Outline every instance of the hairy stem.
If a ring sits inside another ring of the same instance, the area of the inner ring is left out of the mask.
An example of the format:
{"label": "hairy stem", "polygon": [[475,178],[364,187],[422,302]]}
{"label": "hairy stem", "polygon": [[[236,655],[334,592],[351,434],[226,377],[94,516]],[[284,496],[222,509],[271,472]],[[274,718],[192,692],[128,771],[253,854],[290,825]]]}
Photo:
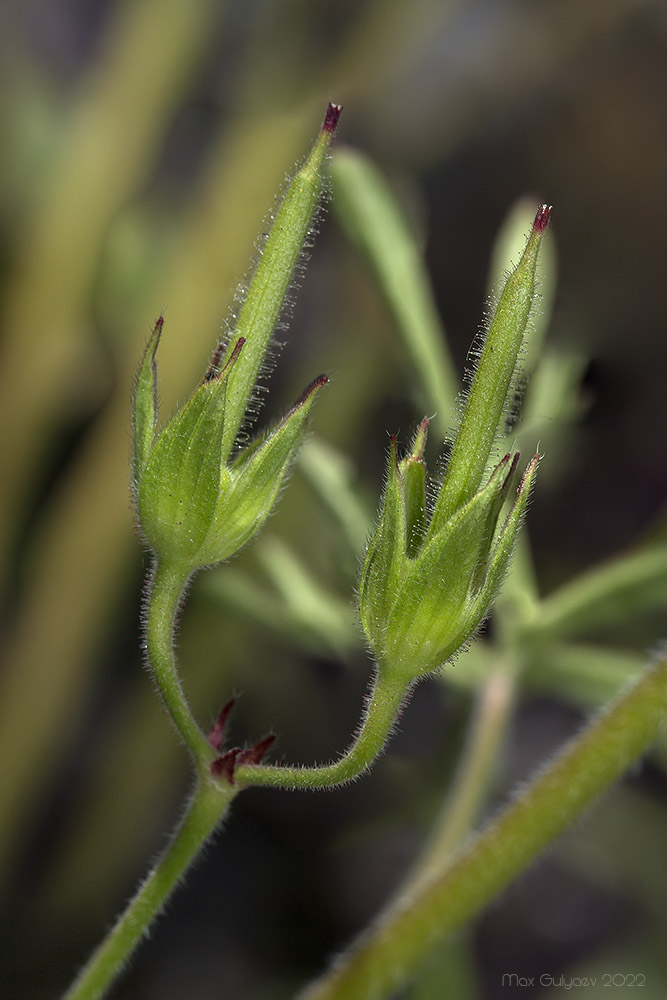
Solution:
{"label": "hairy stem", "polygon": [[215,757],[215,753],[193,717],[181,686],[176,667],[173,648],[173,638],[176,618],[188,575],[168,563],[156,560],[150,579],[145,620],[145,643],[148,656],[148,664],[166,708],[176,728],[189,748],[196,766],[200,773],[208,774],[208,767]]}
{"label": "hairy stem", "polygon": [[340,759],[326,765],[309,767],[273,765],[246,765],[237,767],[234,777],[239,786],[259,785],[289,788],[323,788],[344,784],[368,770],[381,752],[391,733],[393,724],[408,693],[404,682],[397,680],[389,673],[378,669],[366,705],[365,713],[353,743]]}
{"label": "hairy stem", "polygon": [[437,944],[481,912],[522,871],[554,840],[593,799],[615,781],[656,739],[667,718],[667,657],[662,658],[585,728],[527,788],[464,850],[447,870],[389,908],[330,972],[301,994],[301,1000],[378,1000],[389,995],[415,973],[423,959]]}
{"label": "hairy stem", "polygon": [[65,996],[63,1000],[95,1000],[105,994],[159,914],[162,907],[192,864],[204,844],[211,836],[221,821],[236,791],[230,785],[199,782],[183,819],[166,850],[152,869],[109,934],[93,954]]}
{"label": "hairy stem", "polygon": [[215,758],[215,754],[191,713],[178,678],[173,648],[175,622],[189,574],[168,563],[156,560],[149,581],[145,620],[145,641],[149,667],[170,717],[190,750],[197,773],[197,784],[184,816],[170,843],[106,938],[94,953],[66,995],[66,1000],[91,1000],[103,996],[129,959],[198,853],[220,823],[232,798],[238,791],[225,781],[214,782],[210,774],[210,764]]}

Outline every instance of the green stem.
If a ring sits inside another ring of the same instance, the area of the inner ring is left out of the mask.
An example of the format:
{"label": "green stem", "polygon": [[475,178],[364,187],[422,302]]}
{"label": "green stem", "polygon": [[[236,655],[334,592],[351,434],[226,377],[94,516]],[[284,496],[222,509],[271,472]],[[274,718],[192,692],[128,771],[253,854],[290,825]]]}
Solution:
{"label": "green stem", "polygon": [[176,728],[189,748],[197,769],[204,774],[208,774],[209,765],[215,758],[215,753],[193,717],[181,686],[177,672],[173,649],[173,637],[176,617],[189,574],[168,563],[156,560],[150,582],[145,624],[146,646],[150,668],[166,708]]}
{"label": "green stem", "polygon": [[425,884],[443,871],[476,822],[498,759],[498,752],[506,733],[516,690],[516,672],[501,666],[486,680],[479,694],[454,785],[444,804],[432,831],[430,839],[414,870],[409,875],[405,887],[405,892],[414,890],[415,886]]}
{"label": "green stem", "polygon": [[322,978],[301,994],[301,1000],[377,1000],[394,992],[413,975],[426,955],[442,940],[476,916],[568,826],[588,804],[620,776],[655,741],[667,716],[667,657],[663,658],[585,728],[531,784],[493,821],[440,877],[420,887],[414,895],[402,898],[377,920],[369,932]]}
{"label": "green stem", "polygon": [[355,778],[369,769],[382,750],[387,741],[400,708],[408,693],[403,682],[378,669],[366,705],[365,713],[360,728],[352,745],[340,759],[327,765],[310,767],[271,765],[251,765],[239,766],[233,774],[238,787],[257,785],[290,788],[306,788],[313,789],[341,785]]}
{"label": "green stem", "polygon": [[167,848],[147,877],[107,937],[93,954],[62,1000],[94,1000],[103,996],[127,962],[183,876],[191,866],[203,846],[221,822],[229,804],[238,791],[229,785],[199,782],[184,818]]}

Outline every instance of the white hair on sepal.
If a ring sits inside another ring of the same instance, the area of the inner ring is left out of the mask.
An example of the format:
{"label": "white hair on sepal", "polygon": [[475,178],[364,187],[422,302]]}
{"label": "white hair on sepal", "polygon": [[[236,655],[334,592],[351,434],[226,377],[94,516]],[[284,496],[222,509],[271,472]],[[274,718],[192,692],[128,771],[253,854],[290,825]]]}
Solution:
{"label": "white hair on sepal", "polygon": [[477,331],[465,358],[462,382],[462,386],[457,393],[450,410],[451,416],[450,428],[444,438],[442,447],[435,464],[433,472],[427,479],[425,490],[427,517],[429,521],[436,504],[447,470],[449,460],[460,426],[484,340],[486,328],[483,324]]}
{"label": "white hair on sepal", "polygon": [[[527,356],[526,345],[534,329],[537,295],[535,295],[531,310],[503,405],[500,421],[495,431],[494,440],[487,465],[487,472],[496,464],[501,450],[506,447],[501,441],[520,424],[523,399],[531,375],[523,365]],[[458,394],[456,403],[457,421],[451,440],[454,440],[460,424],[472,383],[488,334],[490,325],[494,316],[506,282],[514,271],[514,266],[503,271],[503,277],[488,294],[483,312],[483,319],[466,357],[463,380],[463,390]]]}
{"label": "white hair on sepal", "polygon": [[425,484],[425,501],[427,528],[430,523],[442,486],[452,448],[452,441],[449,434],[444,443],[444,449],[437,458],[433,472],[427,476]]}
{"label": "white hair on sepal", "polygon": [[484,317],[474,336],[465,358],[462,379],[462,386],[455,398],[452,408],[453,423],[446,439],[453,445],[458,432],[469,396],[471,387],[485,341],[489,323],[488,316],[484,312]]}

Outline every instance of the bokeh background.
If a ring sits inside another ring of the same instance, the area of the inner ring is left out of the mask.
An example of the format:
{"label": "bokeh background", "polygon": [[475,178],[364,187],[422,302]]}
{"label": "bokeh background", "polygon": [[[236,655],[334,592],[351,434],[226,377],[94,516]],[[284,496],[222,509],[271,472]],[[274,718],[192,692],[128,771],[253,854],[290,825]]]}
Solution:
{"label": "bokeh background", "polygon": [[[548,343],[572,364],[576,417],[555,436],[529,521],[541,591],[645,538],[665,538],[667,368],[664,301],[667,151],[667,6],[659,0],[338,0],[334,1],[10,0],[0,14],[2,66],[0,433],[3,669],[0,685],[0,863],[2,890],[0,996],[55,998],[126,900],[177,817],[188,783],[187,762],[142,671],[137,620],[147,559],[135,538],[127,484],[129,388],[140,350],[160,309],[167,311],[160,361],[164,412],[184,396],[205,366],[276,192],[313,137],[329,99],[345,104],[339,142],[365,151],[384,172],[423,241],[429,271],[455,363],[461,367],[483,313],[493,239],[512,204],[523,194],[555,205],[551,241],[560,275]],[[238,798],[225,834],[193,874],[115,992],[123,1000],[289,997],[376,913],[418,849],[452,777],[471,696],[434,680],[418,688],[390,751],[367,779],[334,794],[309,795],[253,790]],[[186,687],[197,716],[206,723],[233,691],[243,692],[232,722],[236,741],[279,733],[279,754],[302,763],[330,758],[344,747],[356,723],[370,665],[352,624],[357,558],[304,472],[297,470],[266,533],[236,564],[196,581],[178,639]],[[444,972],[425,976],[402,995],[407,998],[560,996],[562,989],[502,987],[502,976],[645,974],[644,999],[667,993],[664,771],[649,761],[606,798],[458,942]],[[406,435],[423,412],[392,318],[329,205],[298,293],[262,420],[281,412],[320,370],[334,378],[314,413],[316,434],[347,456],[350,486],[369,517],[377,503],[388,431]],[[577,729],[584,710],[563,698],[526,695],[517,709],[489,808]],[[317,581],[332,617],[326,635],[287,613],[283,586],[294,561]],[[605,641],[643,657],[665,633],[664,614],[623,619]]]}

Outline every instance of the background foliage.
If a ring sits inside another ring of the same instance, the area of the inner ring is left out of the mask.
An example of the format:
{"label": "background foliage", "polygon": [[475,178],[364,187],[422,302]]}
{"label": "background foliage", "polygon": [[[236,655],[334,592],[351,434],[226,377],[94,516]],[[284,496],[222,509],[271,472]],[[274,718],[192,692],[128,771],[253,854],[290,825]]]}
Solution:
{"label": "background foliage", "polygon": [[[129,894],[172,823],[187,784],[186,757],[165,723],[141,667],[136,624],[144,561],[133,534],[127,487],[128,393],[137,358],[160,308],[167,309],[161,360],[163,406],[172,407],[202,371],[280,181],[313,137],[328,99],[345,104],[341,141],[368,152],[381,167],[423,238],[430,275],[458,369],[481,319],[493,240],[511,204],[523,194],[552,202],[560,280],[548,342],[573,373],[569,420],[544,432],[542,473],[529,520],[541,593],[628,546],[665,541],[664,230],[665,221],[667,16],[658,0],[614,0],[605,4],[471,0],[286,3],[147,0],[92,4],[31,2],[6,6],[3,31],[2,292],[1,350],[3,671],[0,683],[0,870],[4,883],[2,936],[11,957],[0,972],[3,996],[55,997]],[[263,536],[238,562],[196,583],[179,638],[185,683],[199,719],[211,718],[233,690],[244,692],[233,720],[237,739],[256,739],[274,726],[288,761],[325,760],[344,747],[356,722],[369,666],[352,621],[351,597],[365,530],[379,493],[388,430],[407,436],[427,408],[384,301],[330,211],[324,219],[271,386],[270,413],[279,413],[318,370],[334,376],[314,415],[316,434],[348,457],[347,475],[359,505],[357,551],[300,468]],[[416,852],[452,778],[472,700],[465,688],[432,681],[419,687],[390,752],[364,782],[325,797],[254,790],[239,798],[224,838],[197,870],[116,994],[120,997],[287,997],[378,910]],[[645,973],[644,997],[664,996],[667,898],[655,873],[663,855],[665,778],[654,760],[606,798],[482,919],[444,964],[459,996],[512,996],[501,975]],[[576,673],[561,692],[525,691],[497,771],[489,809],[576,729],[584,704],[599,702],[602,689]],[[621,604],[616,619],[583,636],[617,652],[619,680],[665,634],[664,615]],[[312,574],[324,593],[308,619],[284,602],[297,585],[293,572]],[[435,965],[412,990],[411,997],[441,996],[445,973]]]}

